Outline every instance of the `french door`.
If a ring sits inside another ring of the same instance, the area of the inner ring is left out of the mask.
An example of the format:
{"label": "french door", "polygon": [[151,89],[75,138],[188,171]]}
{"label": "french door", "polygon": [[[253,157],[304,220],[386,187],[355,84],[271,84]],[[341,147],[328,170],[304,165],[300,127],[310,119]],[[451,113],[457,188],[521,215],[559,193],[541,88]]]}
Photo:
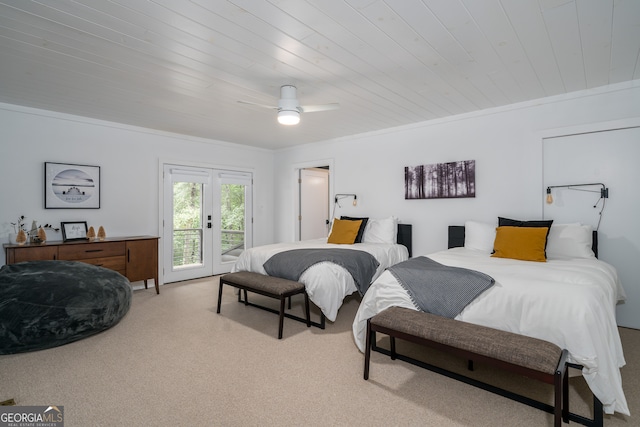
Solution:
{"label": "french door", "polygon": [[251,174],[242,172],[179,165],[165,164],[163,168],[163,247],[164,283],[203,277],[229,272],[238,256],[247,248],[251,246],[252,237],[251,228]]}

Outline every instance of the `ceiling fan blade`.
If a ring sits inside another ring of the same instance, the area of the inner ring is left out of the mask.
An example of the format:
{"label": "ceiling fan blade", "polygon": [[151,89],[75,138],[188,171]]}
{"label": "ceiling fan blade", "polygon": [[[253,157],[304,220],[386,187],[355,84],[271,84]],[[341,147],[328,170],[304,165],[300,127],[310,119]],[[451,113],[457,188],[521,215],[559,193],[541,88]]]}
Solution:
{"label": "ceiling fan blade", "polygon": [[273,109],[277,110],[278,108],[277,106],[267,105],[255,103],[247,101],[242,101],[240,100],[236,102],[243,104],[256,106],[264,108]]}
{"label": "ceiling fan blade", "polygon": [[332,104],[313,105],[301,106],[302,112],[319,112],[324,111],[335,110],[340,108],[340,105],[337,103],[330,103]]}

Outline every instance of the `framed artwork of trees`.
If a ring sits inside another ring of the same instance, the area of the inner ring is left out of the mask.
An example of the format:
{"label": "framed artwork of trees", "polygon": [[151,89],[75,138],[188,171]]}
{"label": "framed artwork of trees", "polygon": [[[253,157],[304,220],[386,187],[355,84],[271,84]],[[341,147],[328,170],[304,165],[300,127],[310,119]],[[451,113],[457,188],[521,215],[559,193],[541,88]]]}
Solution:
{"label": "framed artwork of trees", "polygon": [[450,198],[464,198],[475,197],[475,160],[467,160],[462,161],[405,167],[405,199],[427,199]]}

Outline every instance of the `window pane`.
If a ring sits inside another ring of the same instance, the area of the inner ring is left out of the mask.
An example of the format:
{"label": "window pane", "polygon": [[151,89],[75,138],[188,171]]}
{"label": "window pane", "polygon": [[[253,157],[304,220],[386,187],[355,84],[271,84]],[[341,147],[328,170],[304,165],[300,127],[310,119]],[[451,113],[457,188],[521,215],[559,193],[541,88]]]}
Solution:
{"label": "window pane", "polygon": [[241,184],[222,184],[221,189],[221,249],[222,261],[232,261],[238,257],[245,248],[245,192],[246,186]]}
{"label": "window pane", "polygon": [[173,266],[177,267],[198,264],[202,264],[202,198],[203,184],[187,182],[175,182],[173,188],[174,209],[173,218]]}

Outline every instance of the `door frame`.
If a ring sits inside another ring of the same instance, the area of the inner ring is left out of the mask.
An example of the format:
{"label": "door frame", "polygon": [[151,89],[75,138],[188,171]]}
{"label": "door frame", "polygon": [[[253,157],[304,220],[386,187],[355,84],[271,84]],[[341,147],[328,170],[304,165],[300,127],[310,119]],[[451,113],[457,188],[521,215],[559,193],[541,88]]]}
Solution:
{"label": "door frame", "polygon": [[299,173],[300,169],[329,167],[329,187],[328,192],[330,213],[332,206],[332,195],[335,194],[334,189],[334,172],[335,168],[334,163],[334,159],[330,158],[331,159],[322,159],[294,164],[293,163],[291,173],[293,185],[292,209],[294,222],[291,225],[295,242],[296,241],[300,241],[300,235],[299,218],[300,212],[300,192]]}
{"label": "door frame", "polygon": [[[542,217],[544,217],[545,211],[544,192],[543,194],[545,173],[544,170],[544,146],[545,140],[604,132],[625,130],[635,128],[640,128],[640,118],[634,117],[631,118],[608,121],[597,122],[544,130],[536,133],[535,138],[540,141],[540,161],[541,165],[540,200],[540,209]],[[619,307],[621,306],[616,304],[615,311],[616,325],[623,327],[637,328],[638,316],[630,318],[629,313],[630,310],[625,307],[625,316],[620,320]],[[618,268],[618,270],[622,270],[624,274],[629,272],[626,268]],[[629,304],[633,305],[633,301]],[[635,306],[639,306],[636,302]]]}
{"label": "door frame", "polygon": [[[299,170],[299,195],[300,199],[298,220],[300,239],[303,240],[328,236],[328,228],[330,212],[329,181],[329,170],[326,168],[305,168]],[[321,215],[326,222],[321,224],[313,221],[319,220]],[[310,226],[315,230],[311,236],[307,235]]]}
{"label": "door frame", "polygon": [[[249,173],[255,178],[255,169],[239,166],[220,164],[215,164],[188,160],[171,158],[159,158],[157,166],[157,183],[158,195],[157,216],[158,220],[157,224],[158,236],[163,237],[164,205],[164,180],[163,173],[165,164],[168,164],[185,167],[216,169]],[[158,246],[159,276],[159,285],[164,284],[164,245],[161,241]],[[254,209],[253,202],[255,199],[255,192],[254,185],[252,185],[251,196],[252,201],[251,210],[248,214],[253,219],[254,216]],[[251,236],[251,241],[246,242],[247,248],[253,247],[253,237],[254,233],[252,229]],[[253,220],[252,219],[251,224],[253,228]]]}

